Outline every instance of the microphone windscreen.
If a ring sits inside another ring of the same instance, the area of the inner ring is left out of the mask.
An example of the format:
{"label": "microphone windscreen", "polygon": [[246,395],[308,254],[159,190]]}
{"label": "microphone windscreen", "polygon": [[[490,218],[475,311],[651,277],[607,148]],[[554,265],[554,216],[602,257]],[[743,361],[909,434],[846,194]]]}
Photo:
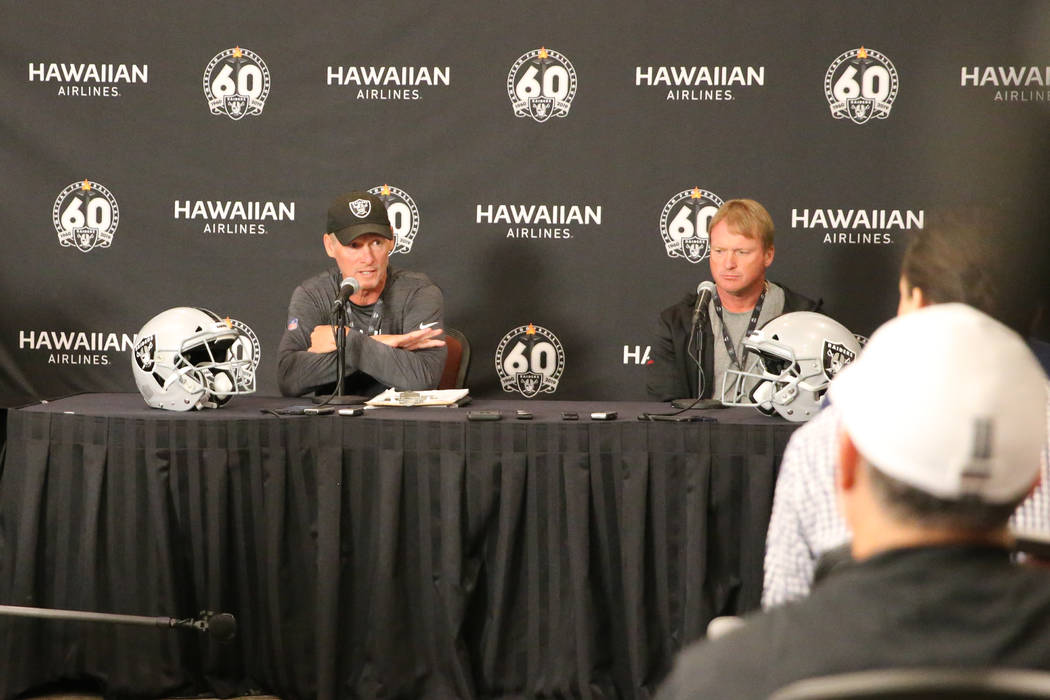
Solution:
{"label": "microphone windscreen", "polygon": [[352,276],[348,276],[342,280],[340,287],[341,287],[341,291],[348,287],[352,290],[349,296],[352,296],[360,290],[360,284],[358,280]]}
{"label": "microphone windscreen", "polygon": [[237,624],[233,615],[228,613],[219,613],[208,617],[208,633],[215,641],[223,643],[231,641],[236,635]]}
{"label": "microphone windscreen", "polygon": [[696,291],[698,295],[702,294],[705,291],[713,295],[716,289],[715,284],[711,281],[705,280],[699,284]]}

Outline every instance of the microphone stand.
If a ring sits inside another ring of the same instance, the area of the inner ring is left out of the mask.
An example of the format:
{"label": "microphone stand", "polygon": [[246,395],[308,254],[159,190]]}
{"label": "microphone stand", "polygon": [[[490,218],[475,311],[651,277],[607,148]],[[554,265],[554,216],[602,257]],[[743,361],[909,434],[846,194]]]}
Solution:
{"label": "microphone stand", "polygon": [[347,322],[346,305],[338,304],[333,310],[331,324],[335,330],[337,377],[336,386],[331,396],[325,397],[316,397],[315,402],[321,405],[360,405],[364,400],[361,396],[353,395],[346,395],[344,385],[345,381]]}
{"label": "microphone stand", "polygon": [[8,616],[121,624],[131,624],[167,628],[188,628],[207,633],[213,640],[224,643],[231,641],[236,633],[236,621],[233,615],[226,613],[213,613],[209,611],[202,611],[197,618],[178,619],[169,617],[155,617],[125,614],[102,613],[83,611],[6,605],[0,605],[0,616]]}

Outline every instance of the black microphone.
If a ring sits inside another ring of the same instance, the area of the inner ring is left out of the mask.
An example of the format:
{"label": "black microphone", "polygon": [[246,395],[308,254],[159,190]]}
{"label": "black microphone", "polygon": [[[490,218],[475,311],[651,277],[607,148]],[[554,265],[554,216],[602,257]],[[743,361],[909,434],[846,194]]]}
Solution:
{"label": "black microphone", "polygon": [[709,303],[716,289],[715,284],[710,281],[704,281],[697,287],[698,300],[692,316],[691,325],[691,329],[695,329],[702,315],[706,317],[707,309]]}
{"label": "black microphone", "polygon": [[214,640],[221,643],[229,642],[235,637],[237,625],[235,617],[228,613],[213,613],[209,611],[203,611],[195,618],[178,619],[172,618],[157,618],[159,625],[174,628],[190,628],[209,635]]}
{"label": "black microphone", "polygon": [[347,276],[341,283],[338,296],[333,305],[333,308],[340,308],[344,306],[351,296],[357,293],[360,289],[360,284],[356,278]]}

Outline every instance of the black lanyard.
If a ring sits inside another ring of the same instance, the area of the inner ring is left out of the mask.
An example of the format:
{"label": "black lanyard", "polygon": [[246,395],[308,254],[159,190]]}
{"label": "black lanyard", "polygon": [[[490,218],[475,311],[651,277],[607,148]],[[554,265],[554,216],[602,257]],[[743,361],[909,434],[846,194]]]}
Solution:
{"label": "black lanyard", "polygon": [[[723,317],[722,308],[719,296],[716,292],[713,296],[713,301],[715,309],[721,324],[723,341],[730,359],[730,367],[744,368],[739,363],[737,355],[733,344],[728,334],[727,328]],[[757,302],[753,310],[744,338],[750,335],[756,328],[766,293],[764,289]]]}
{"label": "black lanyard", "polygon": [[374,303],[368,325],[367,334],[364,329],[357,328],[355,319],[353,313],[349,314],[349,319],[350,327],[360,333],[364,333],[369,336],[375,335],[379,333],[382,319],[382,314],[383,300],[380,298]]}

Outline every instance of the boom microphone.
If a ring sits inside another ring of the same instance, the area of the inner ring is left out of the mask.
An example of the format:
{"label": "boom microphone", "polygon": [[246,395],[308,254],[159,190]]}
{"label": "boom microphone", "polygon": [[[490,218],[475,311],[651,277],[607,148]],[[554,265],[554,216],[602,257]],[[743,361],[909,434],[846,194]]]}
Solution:
{"label": "boom microphone", "polygon": [[715,284],[710,281],[703,281],[698,286],[697,290],[698,298],[697,303],[692,316],[691,325],[691,329],[695,329],[702,314],[706,317],[708,305],[716,289]]}
{"label": "boom microphone", "polygon": [[202,611],[197,618],[188,618],[184,619],[166,618],[166,624],[158,622],[159,626],[167,626],[173,628],[191,628],[203,633],[207,633],[213,640],[222,643],[230,642],[235,636],[237,624],[233,615],[228,613],[213,613],[209,611]]}
{"label": "boom microphone", "polygon": [[0,605],[0,616],[11,616],[74,621],[141,625],[166,628],[188,628],[207,634],[215,641],[223,643],[231,641],[236,635],[236,621],[233,615],[226,613],[214,613],[210,611],[203,611],[195,618],[178,619],[169,617],[155,617],[124,614],[102,613],[86,611],[5,605]]}
{"label": "boom microphone", "polygon": [[360,290],[360,284],[356,278],[348,276],[342,280],[340,287],[338,296],[334,303],[334,307],[342,308],[348,300]]}

